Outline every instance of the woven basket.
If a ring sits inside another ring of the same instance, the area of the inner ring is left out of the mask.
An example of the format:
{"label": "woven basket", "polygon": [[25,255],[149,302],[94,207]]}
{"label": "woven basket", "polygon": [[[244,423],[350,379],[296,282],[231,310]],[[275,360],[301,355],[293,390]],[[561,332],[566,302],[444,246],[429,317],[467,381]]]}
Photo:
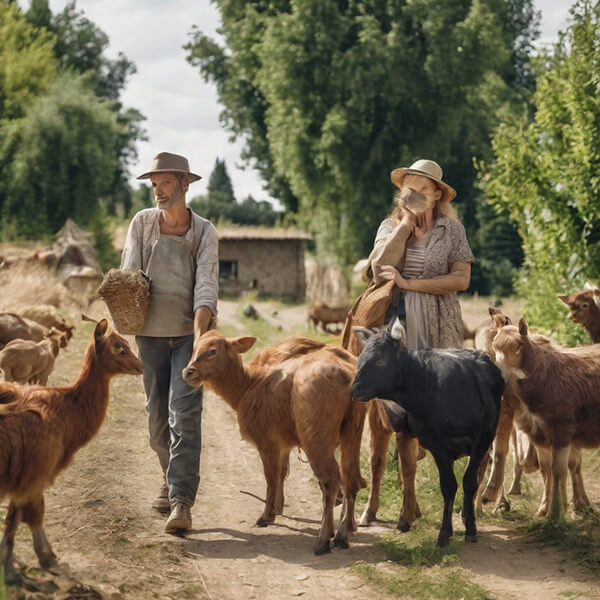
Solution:
{"label": "woven basket", "polygon": [[137,335],[141,332],[144,326],[148,308],[150,288],[150,279],[142,270],[128,269],[111,269],[106,274],[98,290],[98,294],[105,302],[109,310],[116,329],[121,334]]}

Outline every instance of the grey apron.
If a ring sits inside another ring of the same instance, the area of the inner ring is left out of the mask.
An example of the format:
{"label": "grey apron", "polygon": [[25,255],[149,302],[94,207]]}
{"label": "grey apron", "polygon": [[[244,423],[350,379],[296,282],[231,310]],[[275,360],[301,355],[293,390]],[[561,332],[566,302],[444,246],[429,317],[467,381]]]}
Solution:
{"label": "grey apron", "polygon": [[195,270],[192,243],[182,236],[161,234],[152,247],[146,274],[151,278],[150,297],[147,315],[143,330],[139,335],[153,337],[175,337],[193,334],[193,299]]}

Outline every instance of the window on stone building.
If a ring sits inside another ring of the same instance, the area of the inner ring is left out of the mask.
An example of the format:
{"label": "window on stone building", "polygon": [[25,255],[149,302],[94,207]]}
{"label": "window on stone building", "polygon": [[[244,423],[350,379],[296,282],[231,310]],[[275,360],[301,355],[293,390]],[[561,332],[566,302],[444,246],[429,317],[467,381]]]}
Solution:
{"label": "window on stone building", "polygon": [[219,260],[219,279],[229,279],[238,280],[238,262],[230,260]]}

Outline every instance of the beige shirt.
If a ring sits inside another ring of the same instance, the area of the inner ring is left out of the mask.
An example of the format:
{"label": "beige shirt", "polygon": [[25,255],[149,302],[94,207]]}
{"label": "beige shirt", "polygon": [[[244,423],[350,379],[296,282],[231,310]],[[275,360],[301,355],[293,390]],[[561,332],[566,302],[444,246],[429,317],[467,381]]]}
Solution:
{"label": "beige shirt", "polygon": [[[212,223],[191,211],[191,222],[190,227],[184,236],[192,245],[195,264],[193,303],[193,308],[194,313],[200,306],[207,306],[215,316],[217,312],[218,286],[218,239],[216,230]],[[130,224],[122,254],[121,268],[129,268],[147,270],[153,246],[160,236],[160,208],[149,208],[136,213]]]}
{"label": "beige shirt", "polygon": [[[429,279],[448,274],[453,263],[458,262],[473,262],[474,258],[466,237],[464,226],[458,220],[442,216],[436,219],[431,237],[425,252],[422,279]],[[456,292],[446,294],[426,294],[431,345],[436,348],[453,347],[463,347],[463,330],[461,310]],[[376,236],[374,247],[369,258],[375,280],[378,281],[378,267],[392,264],[402,273],[404,263],[406,243],[411,234],[398,227],[394,220],[388,218],[381,223]],[[399,289],[395,286],[394,293],[399,293]]]}

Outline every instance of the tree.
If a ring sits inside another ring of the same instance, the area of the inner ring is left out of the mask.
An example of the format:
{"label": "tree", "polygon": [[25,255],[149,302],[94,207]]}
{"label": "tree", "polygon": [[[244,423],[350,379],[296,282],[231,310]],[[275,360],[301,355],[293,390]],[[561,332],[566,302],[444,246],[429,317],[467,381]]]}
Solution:
{"label": "tree", "polygon": [[301,219],[315,235],[319,247],[347,265],[368,252],[379,221],[389,208],[392,189],[388,174],[393,167],[409,164],[421,156],[433,157],[445,167],[446,178],[458,188],[467,225],[473,225],[475,198],[473,157],[485,156],[489,149],[489,135],[498,110],[526,97],[531,84],[526,53],[536,32],[537,17],[529,0],[502,2],[487,0],[440,3],[433,0],[380,0],[342,2],[331,0],[268,1],[216,0],[222,19],[223,48],[195,28],[192,42],[186,46],[189,61],[198,67],[205,80],[214,82],[223,107],[222,121],[232,134],[246,139],[246,156],[266,179],[268,191],[289,189],[279,198],[287,208],[297,208]]}
{"label": "tree", "polygon": [[51,33],[28,24],[16,6],[0,3],[0,74],[0,119],[20,118],[37,96],[45,92],[56,72],[56,62],[52,54],[54,39]]}
{"label": "tree", "polygon": [[0,181],[4,182],[0,195],[3,221],[17,223],[17,230],[26,237],[39,238],[57,231],[69,216],[83,227],[89,226],[99,213],[98,199],[108,191],[118,161],[114,150],[119,128],[113,113],[87,88],[80,78],[64,75],[55,80],[46,94],[35,101],[22,119],[5,122],[0,133]]}
{"label": "tree", "polygon": [[142,124],[145,118],[139,110],[132,108],[124,108],[120,100],[120,95],[129,77],[136,72],[135,64],[120,52],[114,60],[106,56],[109,40],[108,36],[81,11],[77,10],[75,0],[69,1],[61,11],[53,16],[48,6],[48,0],[32,0],[26,15],[28,21],[53,33],[55,37],[53,52],[61,69],[81,74],[98,97],[110,102],[109,106],[115,113],[121,129],[114,145],[119,162],[104,204],[110,214],[116,214],[118,204],[123,207],[124,215],[130,211],[132,204],[131,192],[128,182],[128,167],[135,162],[138,156],[136,142],[146,140],[147,136]]}
{"label": "tree", "polygon": [[571,9],[571,24],[549,55],[542,58],[537,91],[534,98],[535,113],[532,119],[526,115],[506,119],[498,128],[493,137],[494,161],[487,167],[488,193],[497,207],[508,212],[522,239],[525,259],[518,283],[518,290],[524,301],[524,310],[530,320],[538,327],[555,330],[562,339],[572,342],[585,339],[585,334],[568,323],[563,308],[556,298],[557,294],[581,289],[585,279],[600,280],[600,95],[598,91],[598,74],[600,70],[600,3],[587,0],[577,0]]}
{"label": "tree", "polygon": [[190,204],[197,213],[214,222],[225,221],[231,221],[234,210],[236,206],[236,201],[231,180],[227,171],[225,161],[217,158],[214,166],[209,178],[206,196],[200,196],[193,199]]}

